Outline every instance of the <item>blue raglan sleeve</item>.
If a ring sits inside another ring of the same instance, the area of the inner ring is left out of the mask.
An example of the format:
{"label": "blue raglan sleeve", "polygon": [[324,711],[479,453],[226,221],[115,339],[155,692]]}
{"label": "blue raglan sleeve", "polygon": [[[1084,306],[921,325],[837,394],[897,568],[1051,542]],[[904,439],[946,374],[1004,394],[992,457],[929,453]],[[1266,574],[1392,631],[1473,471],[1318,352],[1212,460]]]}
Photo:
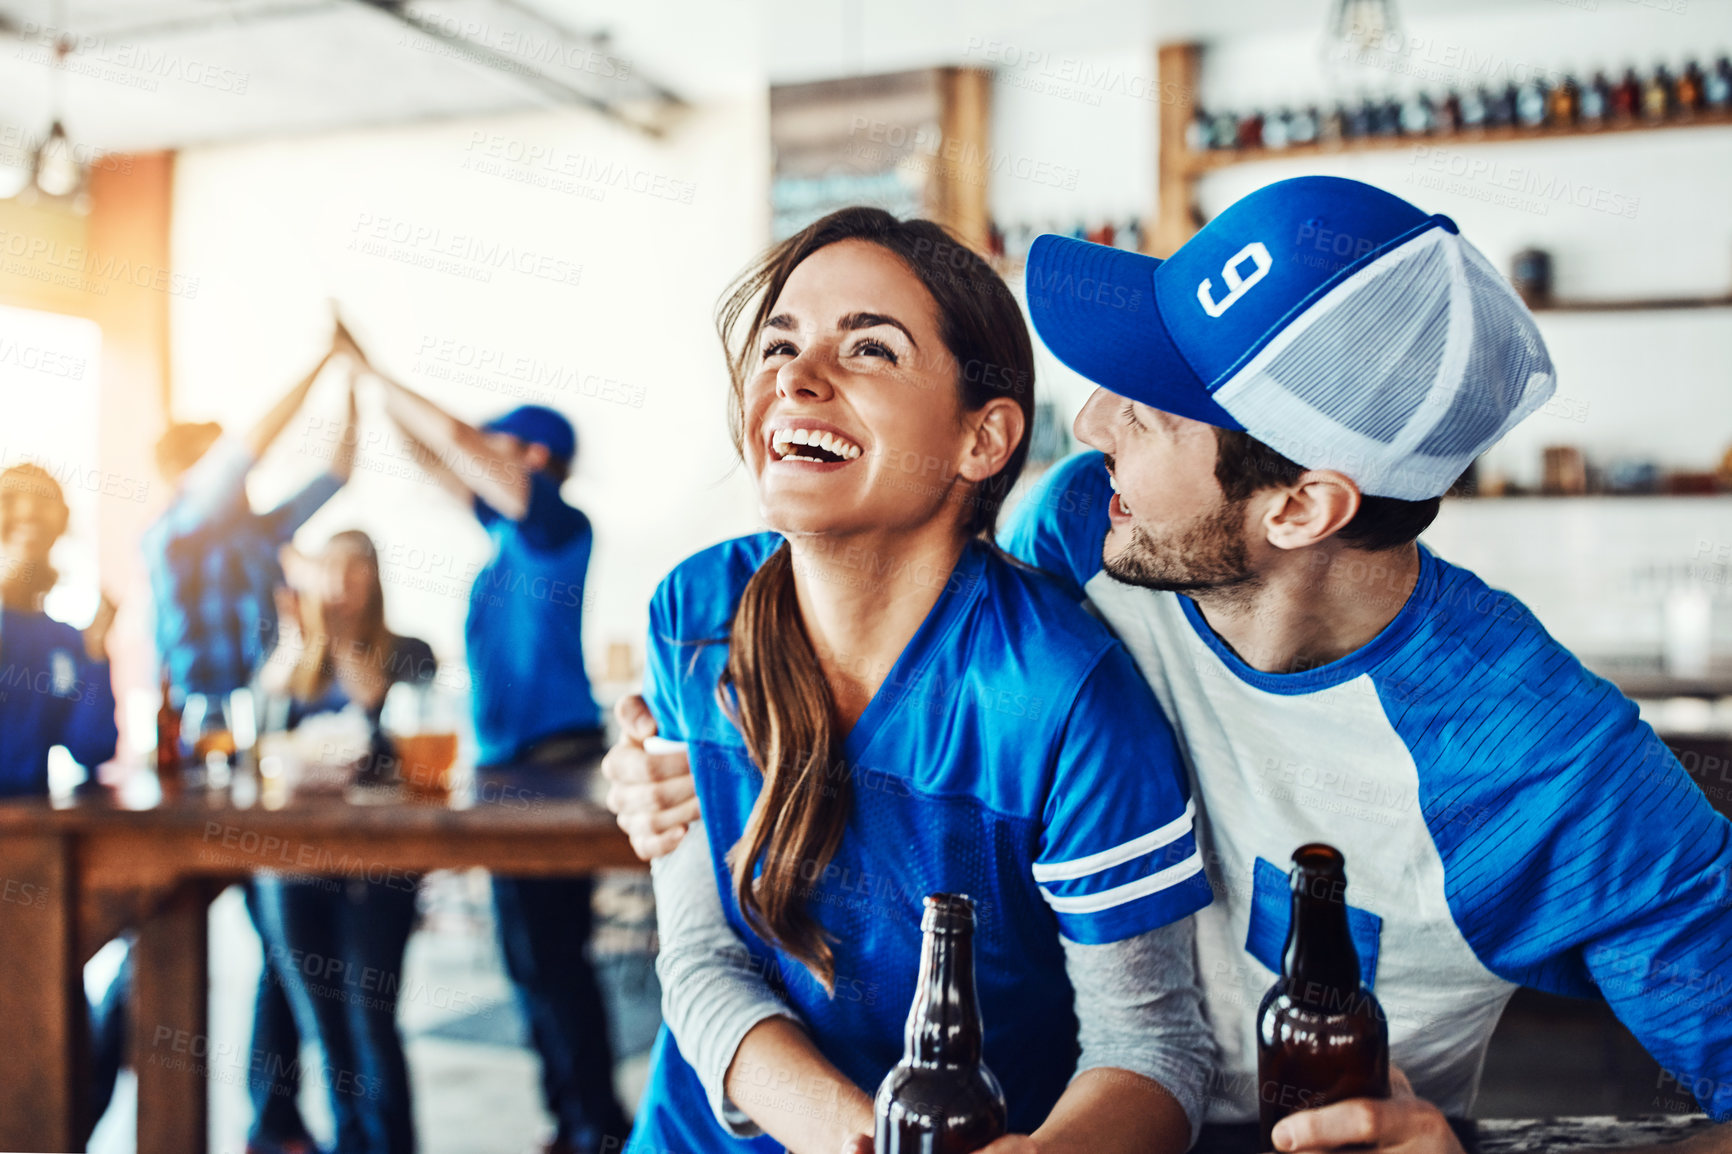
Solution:
{"label": "blue raglan sleeve", "polygon": [[1108,504],[1112,495],[1102,453],[1090,451],[1072,456],[1052,466],[1030,488],[1012,510],[999,534],[999,545],[1013,557],[1057,577],[1080,600],[1083,587],[1101,568],[1103,543],[1110,526]]}
{"label": "blue raglan sleeve", "polygon": [[1045,808],[1042,840],[1032,872],[1066,939],[1085,946],[1119,941],[1179,920],[1210,903],[1211,894],[1193,828],[1194,811],[1176,739],[1150,688],[1123,647],[1115,642],[1106,648],[1078,690],[1059,740],[1057,769]]}
{"label": "blue raglan sleeve", "polygon": [[657,723],[657,735],[668,740],[683,741],[688,737],[680,708],[680,687],[681,651],[690,647],[681,646],[677,631],[677,607],[676,574],[669,574],[658,587],[651,600],[649,630],[646,642],[643,697]]}
{"label": "blue raglan sleeve", "polygon": [[1401,694],[1384,687],[1385,707],[1417,759],[1427,765],[1419,799],[1445,867],[1446,893],[1458,927],[1483,964],[1504,979],[1565,996],[1602,996],[1655,1059],[1718,1121],[1732,1119],[1732,822],[1716,813],[1676,758],[1615,687],[1587,672],[1506,595],[1492,594],[1483,615],[1509,676],[1486,684],[1488,674],[1434,669],[1428,680],[1477,682],[1469,695],[1417,680]]}

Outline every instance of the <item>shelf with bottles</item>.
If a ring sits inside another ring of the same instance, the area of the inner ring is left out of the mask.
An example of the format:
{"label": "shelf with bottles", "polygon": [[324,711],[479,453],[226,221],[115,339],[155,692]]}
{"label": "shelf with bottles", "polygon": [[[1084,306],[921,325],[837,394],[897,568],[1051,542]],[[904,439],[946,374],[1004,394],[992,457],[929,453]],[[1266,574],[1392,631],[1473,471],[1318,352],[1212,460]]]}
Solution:
{"label": "shelf with bottles", "polygon": [[1405,147],[1432,141],[1499,142],[1709,125],[1732,125],[1732,60],[1722,54],[1709,69],[1691,60],[1675,75],[1663,64],[1643,78],[1630,68],[1614,83],[1602,71],[1583,84],[1568,76],[1556,81],[1539,76],[1497,89],[1412,93],[1404,99],[1366,97],[1355,103],[1280,109],[1271,114],[1193,111],[1178,158],[1182,171],[1191,176],[1247,161]]}
{"label": "shelf with bottles", "polygon": [[1131,215],[1095,219],[1093,224],[1081,219],[1069,228],[1051,219],[1038,224],[1030,221],[1004,222],[994,219],[989,222],[986,255],[993,268],[1004,276],[1020,275],[1025,265],[1027,253],[1035,237],[1050,233],[1132,251],[1140,251],[1143,243],[1143,226],[1140,217]]}

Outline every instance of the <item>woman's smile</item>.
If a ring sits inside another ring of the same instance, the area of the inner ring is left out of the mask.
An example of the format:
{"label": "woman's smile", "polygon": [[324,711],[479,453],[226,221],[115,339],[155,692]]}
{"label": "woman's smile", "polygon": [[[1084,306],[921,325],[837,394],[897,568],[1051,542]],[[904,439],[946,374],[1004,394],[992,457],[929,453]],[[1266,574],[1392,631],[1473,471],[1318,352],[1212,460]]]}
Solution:
{"label": "woman's smile", "polygon": [[842,468],[860,458],[865,451],[858,439],[827,422],[806,418],[780,417],[766,422],[767,467],[782,466],[809,471],[832,471]]}

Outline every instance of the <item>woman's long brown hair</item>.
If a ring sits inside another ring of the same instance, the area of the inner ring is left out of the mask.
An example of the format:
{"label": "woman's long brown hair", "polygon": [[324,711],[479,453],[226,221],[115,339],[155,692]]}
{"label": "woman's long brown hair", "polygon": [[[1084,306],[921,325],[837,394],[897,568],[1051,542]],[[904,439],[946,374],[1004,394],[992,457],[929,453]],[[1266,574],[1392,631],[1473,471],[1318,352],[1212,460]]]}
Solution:
{"label": "woman's long brown hair", "polygon": [[[304,592],[299,598],[303,649],[289,677],[289,690],[293,697],[304,702],[316,701],[328,690],[335,676],[332,641],[321,598]],[[385,624],[382,583],[376,549],[370,537],[362,530],[347,530],[335,534],[325,546],[325,552],[346,547],[361,555],[370,564],[371,579],[358,633],[370,668],[377,668],[381,677],[388,677],[387,669],[392,657],[393,635]]]}
{"label": "woman's long brown hair", "polygon": [[[785,542],[748,581],[731,625],[729,660],[717,690],[764,776],[763,787],[740,839],[727,854],[740,911],[758,933],[803,963],[830,991],[834,989],[835,959],[823,929],[805,908],[811,880],[820,878],[842,839],[851,809],[850,775],[841,762],[842,737],[830,688],[798,608],[790,549]],[[1034,423],[1032,346],[1020,308],[1002,279],[980,257],[932,221],[898,219],[883,210],[859,207],[834,212],[772,248],[734,284],[719,306],[716,323],[726,352],[731,382],[729,417],[736,451],[744,452],[746,384],[753,372],[755,342],[792,271],[815,251],[846,239],[873,242],[898,256],[937,302],[942,340],[953,358],[963,411],[976,411],[996,396],[1012,396],[1023,410],[1024,434],[1002,470],[969,492],[957,526],[961,536],[991,538],[999,508],[1023,468]]]}

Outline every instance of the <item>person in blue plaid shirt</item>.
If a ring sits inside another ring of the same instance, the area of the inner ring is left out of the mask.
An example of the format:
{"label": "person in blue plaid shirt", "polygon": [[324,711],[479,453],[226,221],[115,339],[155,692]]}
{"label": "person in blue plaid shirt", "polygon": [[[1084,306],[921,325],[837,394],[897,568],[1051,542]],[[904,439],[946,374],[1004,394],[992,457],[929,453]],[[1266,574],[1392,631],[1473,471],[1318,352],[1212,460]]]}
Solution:
{"label": "person in blue plaid shirt", "polygon": [[[278,554],[301,526],[342,487],[351,473],[356,444],[353,362],[334,346],[245,436],[227,436],[216,423],[176,423],[158,440],[157,467],[177,490],[167,509],[141,538],[154,598],[157,651],[172,684],[182,692],[209,695],[215,704],[250,682],[277,640],[276,592],[287,583]],[[296,1107],[299,1037],[279,974],[273,972],[268,953],[255,1004],[253,1055],[248,1067],[254,1120],[247,1147],[249,1154],[306,1154],[317,1150]],[[348,420],[334,440],[328,468],[267,513],[254,512],[246,495],[247,476],[302,406],[316,380],[333,360],[346,360],[350,369]],[[253,885],[246,886],[247,906],[258,924],[258,900]]]}

